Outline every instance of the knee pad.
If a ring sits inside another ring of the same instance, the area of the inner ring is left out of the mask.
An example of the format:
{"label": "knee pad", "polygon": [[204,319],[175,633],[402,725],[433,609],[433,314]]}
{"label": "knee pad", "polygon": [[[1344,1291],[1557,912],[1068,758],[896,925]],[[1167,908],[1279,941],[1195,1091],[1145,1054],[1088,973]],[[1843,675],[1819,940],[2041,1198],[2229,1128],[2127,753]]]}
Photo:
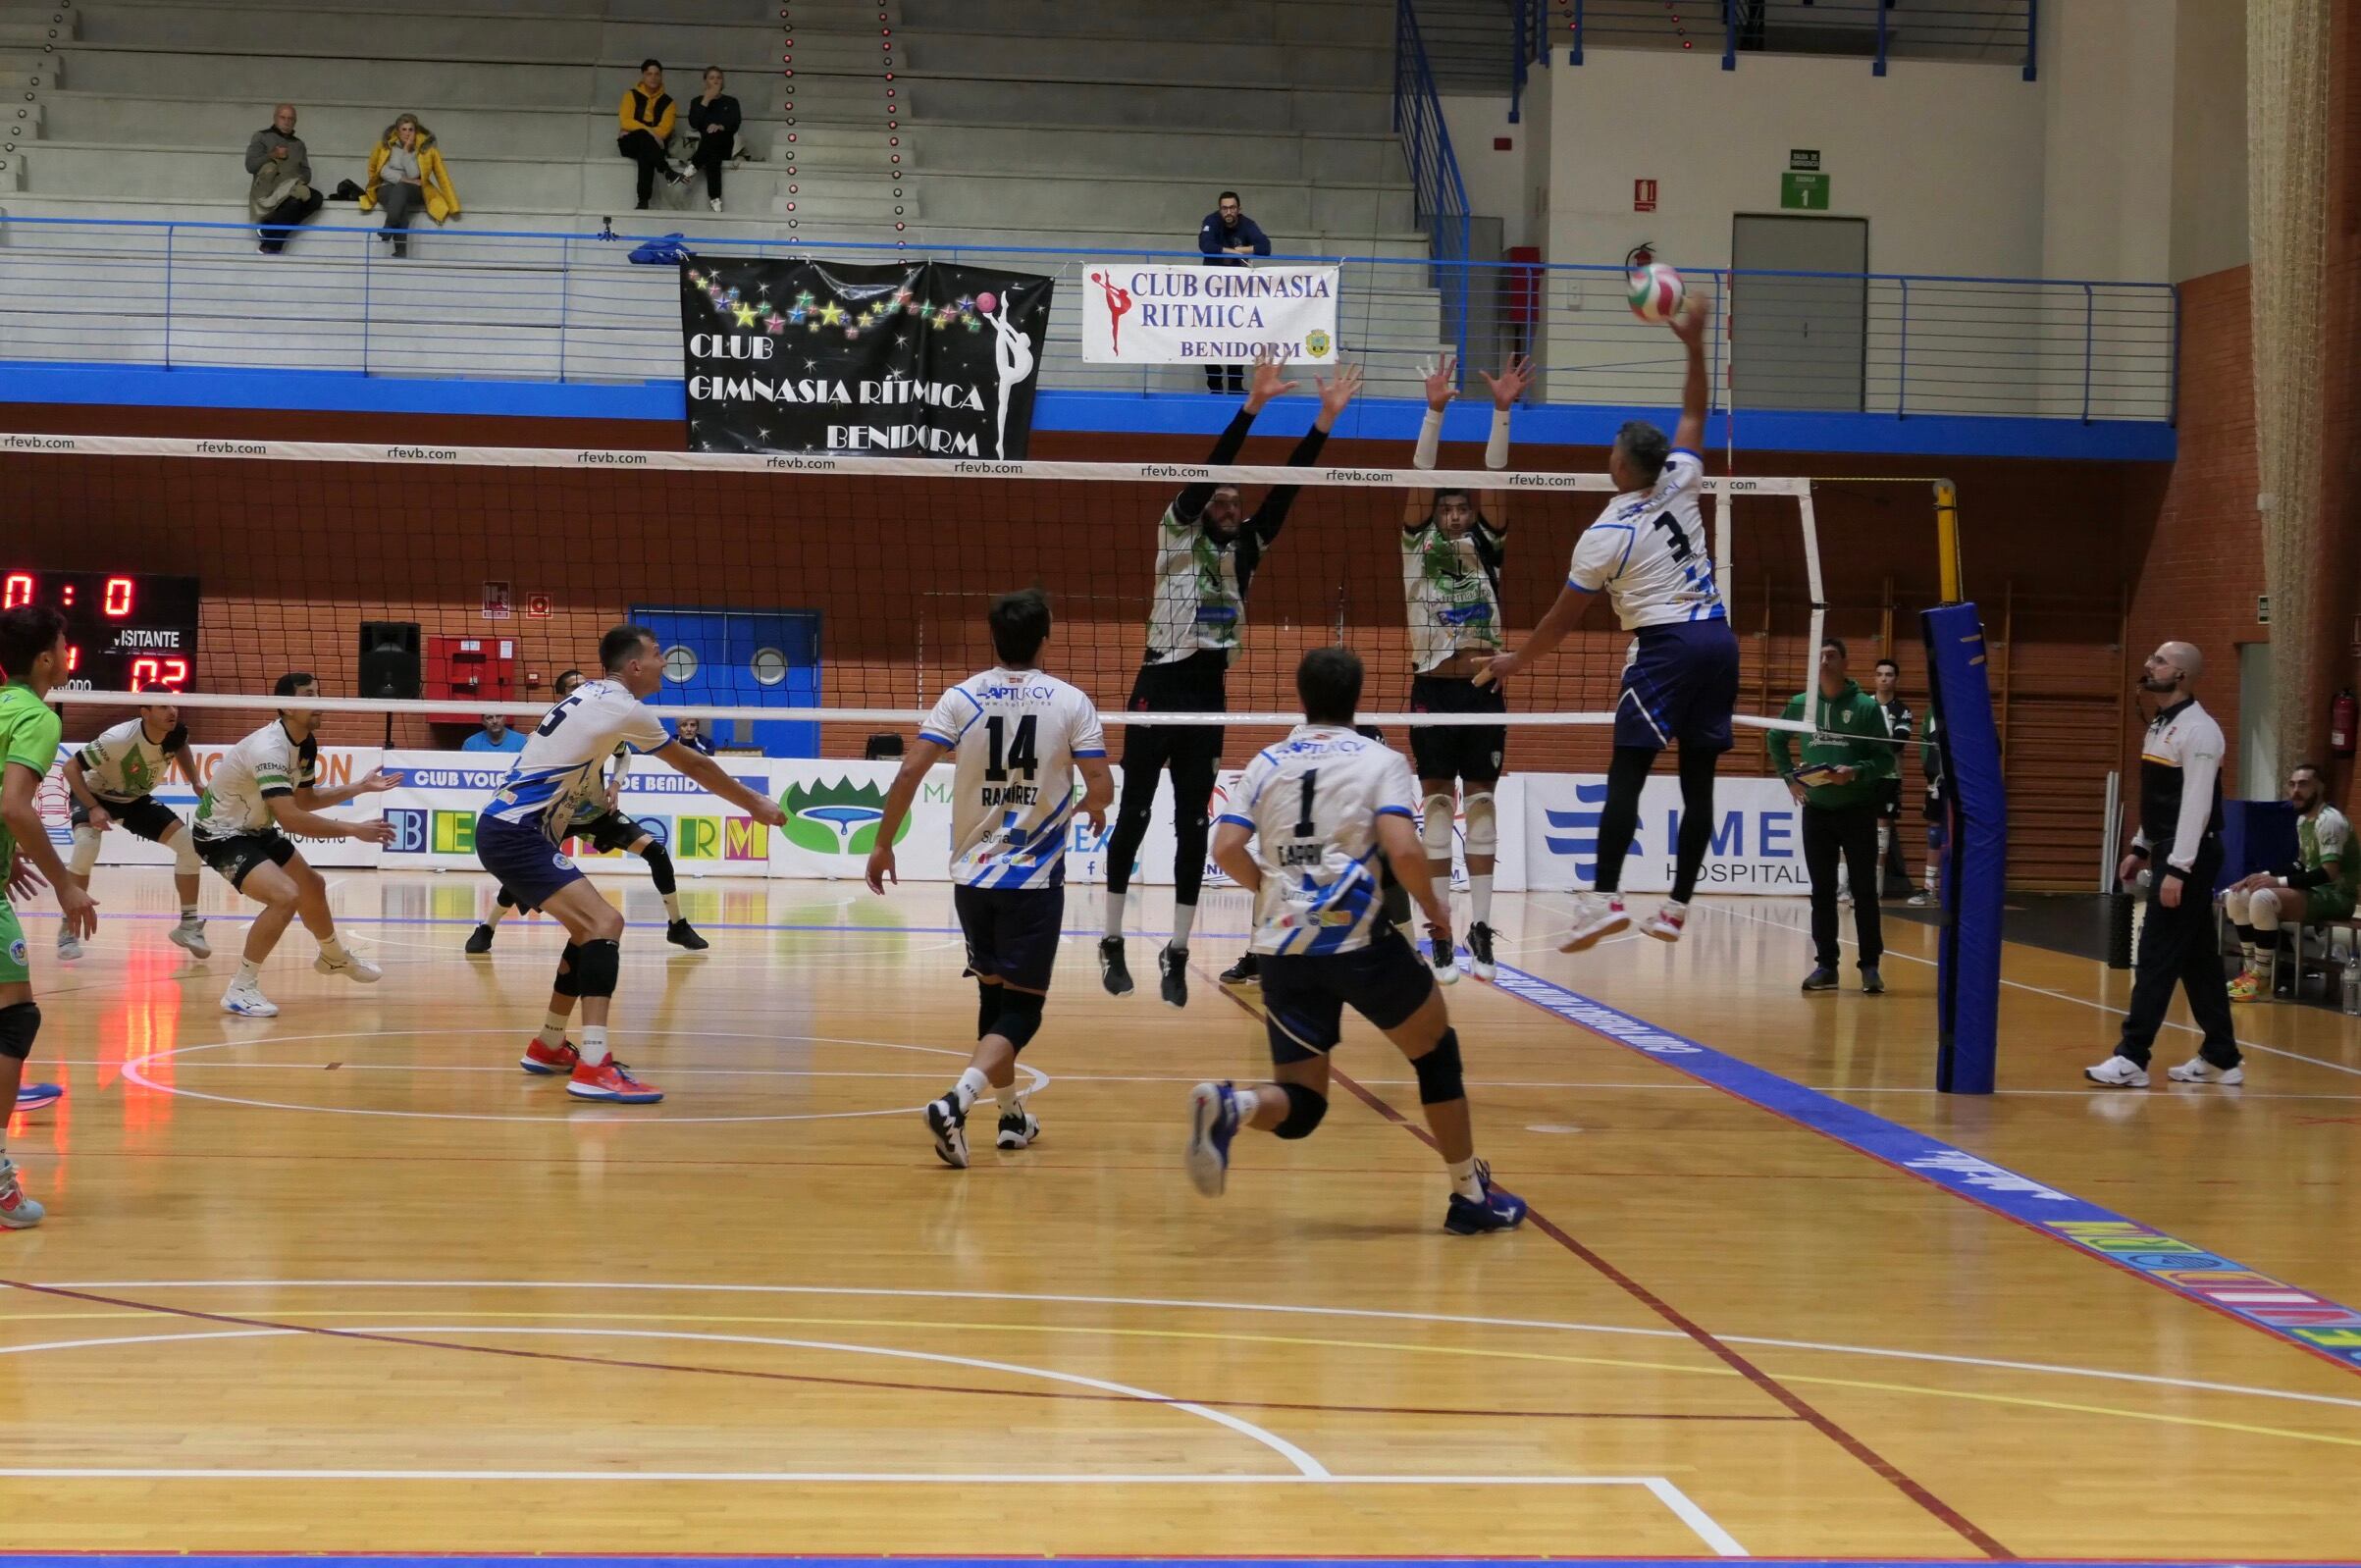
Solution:
{"label": "knee pad", "polygon": [[1496,802],[1494,794],[1488,790],[1467,795],[1464,802],[1466,851],[1472,857],[1496,858],[1498,846]]}
{"label": "knee pad", "polygon": [[2242,924],[2247,923],[2250,893],[2246,890],[2232,888],[2222,895],[2225,912],[2233,923]]}
{"label": "knee pad", "polygon": [[184,826],[174,834],[171,846],[175,856],[175,875],[195,875],[199,873],[202,863],[194,846],[192,832]]}
{"label": "knee pad", "polygon": [[68,862],[68,868],[78,876],[88,876],[96,863],[102,836],[97,830],[85,823],[72,827],[73,848]]}
{"label": "knee pad", "polygon": [[1328,1110],[1328,1099],[1308,1087],[1291,1083],[1279,1085],[1287,1098],[1288,1108],[1285,1116],[1273,1130],[1279,1138],[1293,1140],[1308,1137],[1322,1122]]}
{"label": "knee pad", "polygon": [[0,1009],[0,1056],[22,1062],[28,1058],[41,1024],[42,1015],[36,1003],[25,1002]]}
{"label": "knee pad", "polygon": [[553,982],[553,990],[560,995],[578,998],[582,993],[582,948],[570,943],[561,951],[559,970]]}
{"label": "knee pad", "polygon": [[2258,930],[2277,930],[2281,924],[2282,910],[2278,890],[2269,888],[2253,890],[2249,900],[2250,921]]}
{"label": "knee pad", "polygon": [[501,909],[514,910],[517,906],[516,896],[503,884],[498,889],[496,902]]}
{"label": "knee pad", "polygon": [[1021,1053],[1039,1030],[1045,999],[1038,995],[1009,989],[1005,986],[1000,988],[1005,993],[999,1000],[999,1011],[988,1031],[1009,1040],[1013,1049]]}
{"label": "knee pad", "polygon": [[1420,836],[1430,862],[1446,862],[1451,858],[1453,841],[1453,800],[1448,794],[1438,793],[1427,797],[1422,804]]}
{"label": "knee pad", "polygon": [[674,866],[667,850],[663,844],[652,841],[641,855],[651,871],[652,880],[658,895],[672,895],[676,890],[676,876]]}
{"label": "knee pad", "polygon": [[1412,1066],[1418,1081],[1421,1104],[1430,1105],[1464,1099],[1461,1056],[1455,1030],[1446,1028],[1439,1041],[1429,1052],[1413,1061]]}
{"label": "knee pad", "polygon": [[994,1032],[993,1026],[999,1014],[1003,987],[997,984],[988,983],[979,978],[976,983],[978,995],[978,1009],[976,1036],[979,1040],[987,1034]]}
{"label": "knee pad", "polygon": [[586,998],[608,998],[613,994],[619,975],[619,945],[612,939],[599,939],[579,945],[574,973],[580,986],[580,995]]}

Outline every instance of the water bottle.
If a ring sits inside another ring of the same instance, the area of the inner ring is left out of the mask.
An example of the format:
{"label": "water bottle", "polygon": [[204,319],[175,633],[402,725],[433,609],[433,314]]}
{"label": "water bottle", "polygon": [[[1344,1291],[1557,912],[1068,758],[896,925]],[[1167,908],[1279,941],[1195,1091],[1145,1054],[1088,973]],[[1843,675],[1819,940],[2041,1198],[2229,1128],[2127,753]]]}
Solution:
{"label": "water bottle", "polygon": [[2349,955],[2343,970],[2342,985],[2342,1010],[2347,1016],[2361,1017],[2361,944],[2357,944]]}

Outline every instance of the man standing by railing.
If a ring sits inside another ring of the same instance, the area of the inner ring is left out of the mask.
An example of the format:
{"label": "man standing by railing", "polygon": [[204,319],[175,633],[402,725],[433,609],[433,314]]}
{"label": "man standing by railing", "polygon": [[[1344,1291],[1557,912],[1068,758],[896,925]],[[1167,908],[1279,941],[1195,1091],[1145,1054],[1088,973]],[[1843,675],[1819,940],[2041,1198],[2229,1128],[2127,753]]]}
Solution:
{"label": "man standing by railing", "polygon": [[[1233,190],[1220,193],[1215,211],[1207,215],[1200,227],[1199,244],[1207,265],[1244,267],[1248,256],[1268,256],[1273,252],[1269,238],[1253,220],[1243,214],[1239,196]],[[1208,364],[1205,371],[1209,392],[1244,392],[1244,366]]]}

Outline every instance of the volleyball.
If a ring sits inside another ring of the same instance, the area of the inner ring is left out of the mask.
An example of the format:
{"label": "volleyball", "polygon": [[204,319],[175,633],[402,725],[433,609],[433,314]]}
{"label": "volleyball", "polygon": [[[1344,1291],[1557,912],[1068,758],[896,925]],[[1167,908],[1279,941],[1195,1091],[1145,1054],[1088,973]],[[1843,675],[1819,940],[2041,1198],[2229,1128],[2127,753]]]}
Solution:
{"label": "volleyball", "polygon": [[1669,322],[1675,317],[1685,298],[1685,284],[1676,270],[1662,263],[1653,263],[1630,273],[1627,298],[1632,312],[1643,321],[1657,324]]}

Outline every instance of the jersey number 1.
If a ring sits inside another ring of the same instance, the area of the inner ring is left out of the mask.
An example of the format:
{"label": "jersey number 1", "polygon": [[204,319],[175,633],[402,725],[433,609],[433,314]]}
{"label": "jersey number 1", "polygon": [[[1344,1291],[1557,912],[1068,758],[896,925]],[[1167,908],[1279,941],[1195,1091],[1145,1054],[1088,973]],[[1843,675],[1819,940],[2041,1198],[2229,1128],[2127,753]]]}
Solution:
{"label": "jersey number 1", "polygon": [[1306,772],[1300,783],[1299,816],[1294,828],[1295,837],[1308,838],[1316,836],[1316,830],[1313,811],[1318,768]]}
{"label": "jersey number 1", "polygon": [[1004,718],[997,714],[986,720],[989,755],[986,777],[990,782],[1003,782],[1015,771],[1030,780],[1037,770],[1036,715],[1026,714],[1018,721],[1012,746],[1005,746]]}

